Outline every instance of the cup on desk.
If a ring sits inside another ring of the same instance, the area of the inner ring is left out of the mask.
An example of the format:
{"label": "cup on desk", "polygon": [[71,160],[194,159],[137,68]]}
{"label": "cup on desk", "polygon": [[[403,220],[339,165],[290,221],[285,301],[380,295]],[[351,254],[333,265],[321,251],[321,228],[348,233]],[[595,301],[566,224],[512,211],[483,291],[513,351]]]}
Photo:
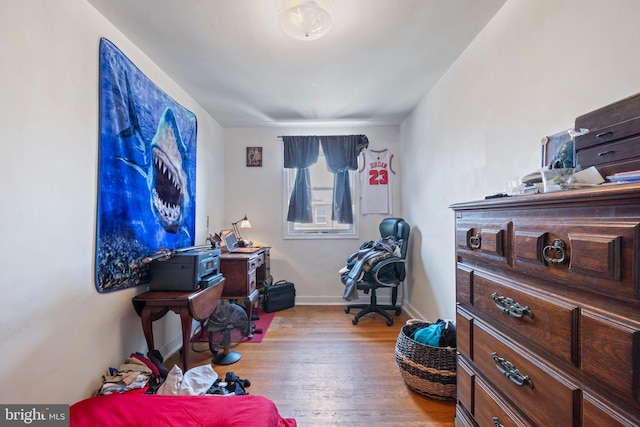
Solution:
{"label": "cup on desk", "polygon": [[541,170],[543,181],[543,189],[544,193],[559,191],[563,190],[565,185],[571,183],[573,179],[574,172],[574,168],[562,168],[550,169],[544,168]]}

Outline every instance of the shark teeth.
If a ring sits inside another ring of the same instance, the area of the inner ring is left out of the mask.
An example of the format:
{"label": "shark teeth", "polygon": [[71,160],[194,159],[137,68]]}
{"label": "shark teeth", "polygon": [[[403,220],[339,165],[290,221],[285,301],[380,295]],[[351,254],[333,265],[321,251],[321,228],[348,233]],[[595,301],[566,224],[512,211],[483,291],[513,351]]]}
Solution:
{"label": "shark teeth", "polygon": [[153,202],[155,207],[161,216],[166,220],[170,222],[176,222],[181,216],[181,207],[178,205],[165,202],[159,195],[155,188],[152,190]]}
{"label": "shark teeth", "polygon": [[175,187],[180,193],[182,190],[180,180],[176,176],[166,164],[160,157],[154,155],[154,162],[156,169],[161,171]]}
{"label": "shark teeth", "polygon": [[181,229],[185,208],[189,200],[189,195],[187,191],[188,182],[186,173],[183,167],[183,159],[171,124],[173,119],[172,112],[168,109],[159,125],[155,136],[152,142],[151,149],[153,158],[151,176],[147,179],[151,179],[150,185],[152,208],[157,219],[164,229],[170,233],[177,233]]}

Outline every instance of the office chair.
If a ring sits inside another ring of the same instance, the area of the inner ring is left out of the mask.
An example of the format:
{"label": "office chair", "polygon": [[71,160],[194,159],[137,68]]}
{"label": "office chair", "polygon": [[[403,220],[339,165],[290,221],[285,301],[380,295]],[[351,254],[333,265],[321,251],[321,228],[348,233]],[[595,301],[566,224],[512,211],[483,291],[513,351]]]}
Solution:
{"label": "office chair", "polygon": [[[387,326],[393,326],[393,318],[387,311],[394,310],[396,315],[400,315],[402,309],[397,305],[398,286],[404,281],[406,274],[405,267],[410,226],[401,218],[385,218],[379,225],[380,234],[383,239],[391,236],[395,237],[400,252],[399,256],[388,256],[375,263],[356,283],[356,288],[370,294],[370,302],[366,304],[348,304],[344,311],[349,314],[351,309],[361,309],[351,321],[355,326],[361,317],[369,313],[378,313],[387,319]],[[381,305],[377,303],[377,288],[392,288],[392,305]],[[348,260],[348,265],[352,265],[355,257],[362,254],[362,250],[351,255]],[[341,279],[345,282],[346,276]]]}

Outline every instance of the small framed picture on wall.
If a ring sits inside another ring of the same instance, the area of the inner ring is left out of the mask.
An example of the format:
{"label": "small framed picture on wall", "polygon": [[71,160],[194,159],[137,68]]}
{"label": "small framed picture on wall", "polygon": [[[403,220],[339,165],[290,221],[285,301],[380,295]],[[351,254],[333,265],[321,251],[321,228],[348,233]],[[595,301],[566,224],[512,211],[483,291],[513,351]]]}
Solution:
{"label": "small framed picture on wall", "polygon": [[246,167],[262,167],[262,147],[246,147]]}

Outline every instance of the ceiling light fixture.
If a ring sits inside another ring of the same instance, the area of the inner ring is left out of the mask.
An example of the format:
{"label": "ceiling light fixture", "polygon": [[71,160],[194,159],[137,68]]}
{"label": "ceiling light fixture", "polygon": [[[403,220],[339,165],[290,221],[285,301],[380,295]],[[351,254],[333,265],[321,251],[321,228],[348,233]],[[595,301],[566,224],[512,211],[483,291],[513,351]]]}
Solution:
{"label": "ceiling light fixture", "polygon": [[315,0],[296,0],[287,2],[288,3],[282,11],[280,15],[280,23],[282,28],[286,34],[296,39],[307,41],[314,40],[322,37],[328,33],[332,27],[332,16],[328,8],[327,1]]}

